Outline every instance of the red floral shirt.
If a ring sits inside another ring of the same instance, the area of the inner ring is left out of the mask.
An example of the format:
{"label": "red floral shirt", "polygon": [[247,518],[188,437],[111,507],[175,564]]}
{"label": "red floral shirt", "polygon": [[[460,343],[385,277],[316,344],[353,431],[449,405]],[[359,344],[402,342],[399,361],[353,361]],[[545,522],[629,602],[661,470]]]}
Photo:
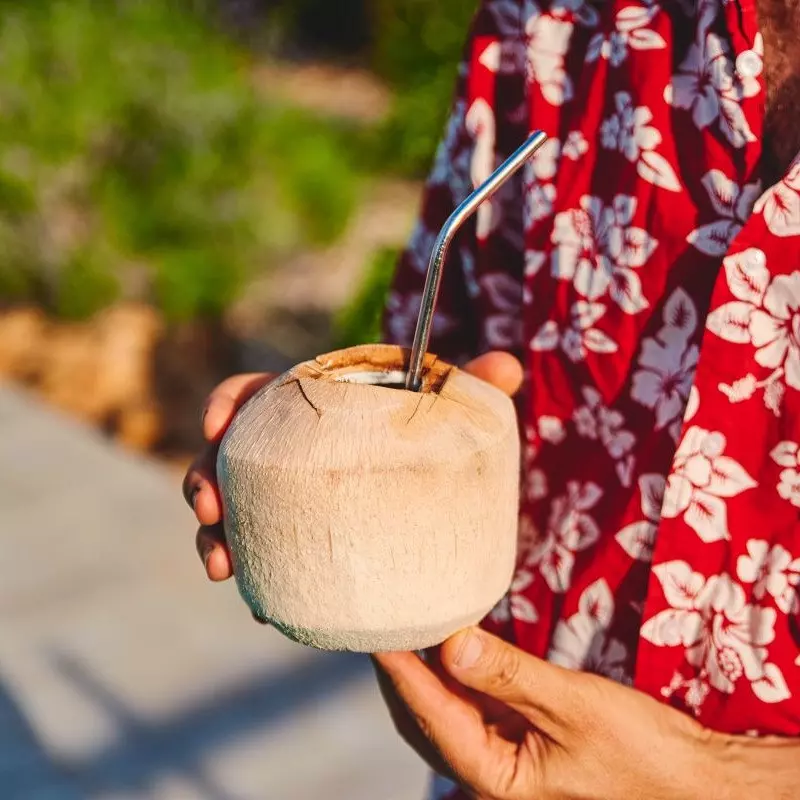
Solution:
{"label": "red floral shirt", "polygon": [[[553,137],[525,169],[482,209],[456,241],[445,269],[431,349],[456,362],[490,349],[510,350],[522,358],[528,379],[518,402],[525,448],[518,569],[511,591],[485,622],[486,627],[537,656],[626,682],[720,730],[737,733],[800,735],[800,521],[800,158],[780,183],[762,192],[759,171],[765,100],[762,67],[763,46],[753,0],[707,0],[657,3],[644,0],[484,0],[474,21],[450,122],[428,183],[419,224],[397,272],[386,319],[387,339],[409,345],[433,238],[453,208],[536,128]],[[444,787],[435,796],[462,797]]]}

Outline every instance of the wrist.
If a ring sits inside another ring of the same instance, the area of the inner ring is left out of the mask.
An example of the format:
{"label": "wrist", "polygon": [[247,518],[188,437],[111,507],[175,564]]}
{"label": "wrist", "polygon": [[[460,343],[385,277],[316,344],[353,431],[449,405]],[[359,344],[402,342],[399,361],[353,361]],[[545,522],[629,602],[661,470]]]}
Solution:
{"label": "wrist", "polygon": [[797,740],[776,737],[758,738],[743,736],[734,736],[705,731],[701,738],[704,743],[698,750],[695,765],[699,793],[694,796],[717,800],[744,800],[759,796],[771,800],[788,800],[797,796],[797,787],[800,780],[800,745]]}

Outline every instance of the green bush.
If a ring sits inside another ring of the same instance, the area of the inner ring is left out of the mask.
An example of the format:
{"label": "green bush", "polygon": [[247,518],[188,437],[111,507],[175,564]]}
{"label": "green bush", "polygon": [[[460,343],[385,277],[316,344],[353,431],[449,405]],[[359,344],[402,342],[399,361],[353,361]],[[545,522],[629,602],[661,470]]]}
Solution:
{"label": "green bush", "polygon": [[410,176],[422,177],[429,168],[451,106],[457,67],[461,58],[470,22],[477,6],[475,0],[439,0],[433,3],[428,0],[376,0],[374,16],[373,62],[377,72],[393,86],[397,95],[392,112],[381,128],[377,136],[379,160],[394,170]]}
{"label": "green bush", "polygon": [[[396,95],[389,117],[368,134],[369,138],[361,151],[368,153],[373,169],[389,170],[409,177],[423,178],[429,169],[451,108],[457,70],[476,5],[468,0],[442,0],[434,4],[426,0],[379,0],[374,4],[373,61],[376,71],[394,87]],[[381,320],[389,288],[399,254],[397,250],[385,249],[376,253],[366,268],[362,286],[336,320],[336,345],[341,347],[380,340]]]}
{"label": "green bush", "polygon": [[414,178],[422,177],[429,168],[451,104],[457,65],[462,54],[470,21],[477,7],[476,0],[339,0],[271,0],[261,19],[261,37],[274,52],[302,51],[360,60],[371,67],[394,91],[396,96],[389,117],[361,140],[357,153],[361,162],[373,170],[390,171]]}
{"label": "green bush", "polygon": [[[251,7],[238,22],[246,36],[257,43],[279,53],[291,53],[295,51],[312,51],[317,55],[358,60],[363,57],[371,32],[369,6],[371,0],[271,0],[259,4],[251,0]],[[254,35],[255,22],[260,22]]]}
{"label": "green bush", "polygon": [[305,114],[275,107],[254,95],[244,54],[184,5],[168,0],[42,0],[21,4],[3,3],[0,18],[0,298],[33,298],[64,316],[85,316],[121,296],[143,297],[157,303],[171,319],[221,315],[243,286],[251,270],[267,268],[278,255],[307,242],[322,243],[336,239],[348,220],[357,195],[357,176],[350,164],[348,132]]}
{"label": "green bush", "polygon": [[381,340],[382,317],[388,294],[395,265],[399,256],[398,250],[391,248],[384,248],[377,251],[368,265],[362,283],[350,303],[345,306],[334,321],[335,348],[344,348],[360,344],[377,342]]}

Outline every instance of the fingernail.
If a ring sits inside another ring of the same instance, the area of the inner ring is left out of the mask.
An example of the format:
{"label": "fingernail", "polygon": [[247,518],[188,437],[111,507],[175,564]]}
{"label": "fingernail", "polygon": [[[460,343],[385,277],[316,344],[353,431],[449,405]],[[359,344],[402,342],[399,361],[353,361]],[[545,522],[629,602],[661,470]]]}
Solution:
{"label": "fingernail", "polygon": [[464,638],[455,659],[456,665],[461,668],[466,669],[473,667],[478,662],[483,650],[483,644],[480,638],[474,633],[471,632],[464,635]]}
{"label": "fingernail", "polygon": [[190,504],[193,510],[195,509],[195,504],[198,493],[199,494],[201,487],[197,486],[192,489],[190,496]]}
{"label": "fingernail", "polygon": [[206,406],[202,409],[200,417],[201,428],[204,424],[204,422],[208,412],[208,407]]}
{"label": "fingernail", "polygon": [[205,569],[208,570],[208,563],[211,555],[214,549],[214,545],[207,545],[202,549],[201,556],[203,563]]}

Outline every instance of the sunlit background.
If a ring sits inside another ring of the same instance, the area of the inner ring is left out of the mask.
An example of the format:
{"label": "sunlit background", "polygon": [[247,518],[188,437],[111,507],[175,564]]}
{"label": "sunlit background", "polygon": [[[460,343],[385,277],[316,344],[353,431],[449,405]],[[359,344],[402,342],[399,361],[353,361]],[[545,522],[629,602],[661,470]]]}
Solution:
{"label": "sunlit background", "polygon": [[307,651],[252,623],[233,587],[207,585],[194,554],[192,517],[179,497],[180,473],[198,446],[199,405],[216,381],[239,370],[276,370],[333,347],[374,340],[396,254],[410,233],[423,179],[447,114],[458,59],[474,4],[467,0],[28,0],[0,4],[0,542],[0,799],[5,800],[161,798],[228,800],[420,800],[426,778],[415,757],[397,740],[374,687],[367,659]]}

